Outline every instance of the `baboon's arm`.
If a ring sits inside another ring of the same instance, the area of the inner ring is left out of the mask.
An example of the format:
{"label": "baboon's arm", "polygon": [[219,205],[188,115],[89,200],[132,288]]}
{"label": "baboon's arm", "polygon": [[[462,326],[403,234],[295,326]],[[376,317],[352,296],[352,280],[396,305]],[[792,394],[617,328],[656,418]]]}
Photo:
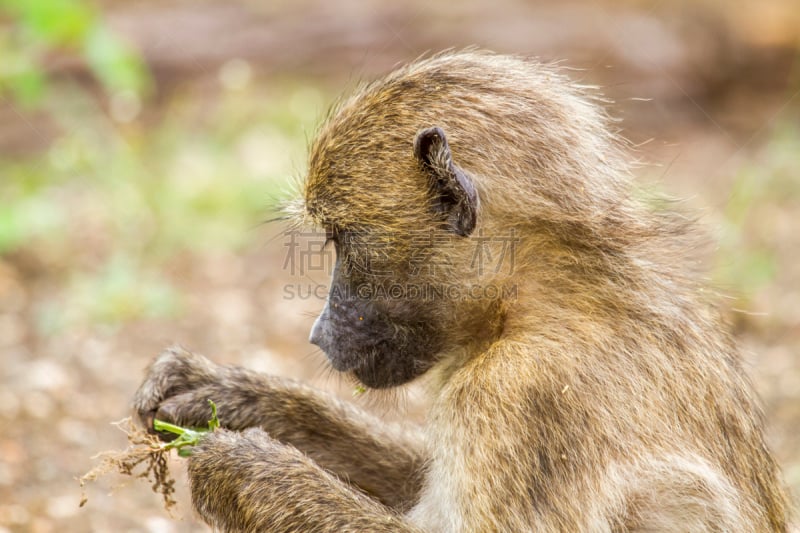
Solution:
{"label": "baboon's arm", "polygon": [[201,516],[212,526],[226,532],[268,531],[273,532],[307,531],[326,532],[407,532],[416,531],[400,514],[352,488],[329,473],[296,449],[274,440],[261,430],[249,429],[242,433],[220,430],[204,438],[200,446],[196,447],[189,461],[189,475],[194,506]]}
{"label": "baboon's arm", "polygon": [[210,414],[207,399],[216,402],[222,426],[233,431],[256,427],[263,429],[275,440],[293,446],[325,469],[355,485],[391,508],[404,512],[416,502],[422,479],[424,462],[423,441],[417,429],[390,426],[349,404],[341,401],[331,395],[287,379],[265,375],[239,367],[217,365],[203,357],[179,348],[173,348],[162,353],[149,367],[146,378],[134,397],[134,408],[147,427],[152,427],[153,417],[186,426],[204,426]]}

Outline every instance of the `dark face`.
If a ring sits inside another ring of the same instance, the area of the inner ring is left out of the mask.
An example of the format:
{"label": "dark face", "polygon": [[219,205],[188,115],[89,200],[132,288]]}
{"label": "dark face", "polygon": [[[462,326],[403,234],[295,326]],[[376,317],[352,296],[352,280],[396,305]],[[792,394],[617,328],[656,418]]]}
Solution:
{"label": "dark face", "polygon": [[344,253],[355,253],[343,250],[344,244],[337,243],[337,263],[332,278],[331,290],[325,307],[312,328],[310,341],[325,352],[334,369],[343,372],[350,372],[363,384],[372,388],[387,388],[409,382],[429,369],[443,345],[433,316],[427,311],[424,300],[408,294],[408,287],[417,287],[411,283],[399,282],[396,278],[349,272],[349,268],[342,266]]}

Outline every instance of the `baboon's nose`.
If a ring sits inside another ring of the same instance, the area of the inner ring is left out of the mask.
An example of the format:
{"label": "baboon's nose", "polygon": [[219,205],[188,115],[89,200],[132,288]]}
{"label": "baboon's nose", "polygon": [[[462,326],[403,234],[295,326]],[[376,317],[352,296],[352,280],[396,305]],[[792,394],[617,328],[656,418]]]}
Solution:
{"label": "baboon's nose", "polygon": [[323,350],[325,350],[324,341],[324,331],[323,318],[321,314],[315,321],[313,325],[310,333],[309,342],[317,346]]}

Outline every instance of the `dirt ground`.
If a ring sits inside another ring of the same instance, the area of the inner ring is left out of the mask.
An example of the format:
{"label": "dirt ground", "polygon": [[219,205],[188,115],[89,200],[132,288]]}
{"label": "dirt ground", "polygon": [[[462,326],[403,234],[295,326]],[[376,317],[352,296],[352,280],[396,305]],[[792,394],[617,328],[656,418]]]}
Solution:
{"label": "dirt ground", "polygon": [[[416,0],[406,3],[307,0],[300,2],[170,2],[101,2],[108,23],[141,49],[155,76],[157,89],[133,123],[117,124],[117,133],[134,146],[157,137],[177,112],[182,132],[256,128],[231,157],[255,171],[245,180],[224,173],[205,175],[201,166],[226,150],[203,147],[169,185],[179,188],[203,179],[221,191],[246,183],[264,205],[279,184],[262,177],[278,158],[293,175],[303,175],[304,141],[282,144],[274,124],[250,124],[271,101],[291,107],[302,96],[300,115],[311,107],[310,125],[337,93],[428,51],[469,45],[563,61],[575,78],[601,85],[638,161],[637,178],[682,199],[701,215],[701,226],[715,244],[701,255],[713,281],[729,294],[729,316],[764,405],[771,444],[796,495],[800,489],[800,238],[797,225],[800,206],[800,17],[790,2],[742,2],[735,10],[715,2],[574,2],[540,3],[506,0],[490,4],[473,0],[449,6]],[[112,475],[88,486],[85,507],[76,478],[92,467],[96,452],[125,447],[125,436],[110,423],[129,415],[129,403],[150,358],[175,342],[216,359],[305,380],[350,398],[352,391],[326,368],[323,355],[306,341],[321,299],[303,290],[327,283],[321,271],[300,272],[287,266],[287,238],[281,225],[260,223],[268,216],[256,206],[233,224],[226,206],[203,212],[208,226],[169,218],[143,219],[124,211],[138,174],[131,171],[125,184],[96,186],[77,173],[43,190],[68,216],[56,238],[38,237],[0,254],[0,446],[0,533],[74,531],[180,532],[209,530],[193,517],[180,458],[171,459],[180,503],[171,517],[145,483]],[[29,114],[5,99],[0,102],[0,181],[15,168],[47,168],[66,126],[46,113]],[[96,300],[114,297],[114,283],[136,286],[157,278],[153,299],[169,309],[165,312],[94,312]],[[353,400],[387,416],[418,415],[418,396],[413,388],[389,400],[368,394]],[[59,56],[51,66],[54,78],[90,85],[81,63]],[[248,85],[232,109],[240,115],[230,126],[213,123],[227,114],[222,93],[239,83]],[[133,247],[136,258],[105,286],[103,277]],[[174,247],[151,245],[174,233],[197,233]],[[77,123],[96,112],[77,105],[63,113]],[[158,202],[173,188],[159,189],[142,202]],[[32,223],[48,219],[47,207],[30,215]],[[180,150],[196,137],[171,139]],[[5,201],[0,195],[0,226]]]}

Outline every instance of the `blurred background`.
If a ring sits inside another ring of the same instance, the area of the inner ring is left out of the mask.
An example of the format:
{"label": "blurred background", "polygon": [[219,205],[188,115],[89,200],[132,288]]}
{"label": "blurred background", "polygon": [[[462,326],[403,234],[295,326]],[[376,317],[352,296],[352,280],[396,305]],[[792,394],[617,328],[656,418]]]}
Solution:
{"label": "blurred background", "polygon": [[[771,442],[795,493],[800,491],[800,16],[797,0],[478,1],[230,0],[0,0],[0,532],[101,531],[168,532],[208,530],[193,519],[183,476],[178,477],[179,508],[170,517],[145,482],[111,475],[87,487],[87,506],[80,508],[77,478],[98,462],[91,457],[101,450],[125,448],[125,435],[109,424],[124,417],[147,362],[164,347],[177,342],[217,360],[304,379],[350,398],[352,390],[325,371],[322,355],[307,343],[308,330],[323,301],[291,287],[325,282],[324,272],[299,272],[287,267],[287,240],[279,223],[265,223],[275,202],[292,194],[293,185],[304,173],[307,142],[334,97],[425,52],[469,45],[561,61],[575,79],[601,86],[624,134],[636,147],[637,178],[679,198],[701,214],[704,231],[716,245],[703,256],[710,280],[730,296],[725,306],[764,404]],[[390,417],[399,411],[366,395],[355,400]],[[414,411],[414,394],[402,400],[400,410]],[[175,458],[172,470],[181,475],[183,463]]]}

